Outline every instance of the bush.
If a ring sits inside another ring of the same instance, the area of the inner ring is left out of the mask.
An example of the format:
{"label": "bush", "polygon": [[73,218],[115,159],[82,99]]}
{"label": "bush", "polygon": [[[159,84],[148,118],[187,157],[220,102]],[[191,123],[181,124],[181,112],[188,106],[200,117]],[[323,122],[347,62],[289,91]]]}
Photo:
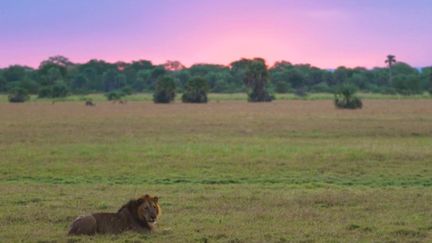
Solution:
{"label": "bush", "polygon": [[105,95],[109,101],[114,101],[121,100],[125,95],[126,97],[126,94],[119,90],[114,90],[116,91],[112,91],[105,94]]}
{"label": "bush", "polygon": [[40,87],[38,94],[38,98],[50,98],[52,95],[52,87],[50,86],[45,86],[41,88]]}
{"label": "bush", "polygon": [[173,101],[174,101],[176,93],[175,92],[175,87],[176,89],[175,83],[173,78],[169,77],[162,77],[157,80],[154,94],[153,95],[153,101],[156,103],[169,103]]}
{"label": "bush", "polygon": [[22,88],[16,88],[16,89],[12,91],[10,95],[8,97],[9,102],[14,103],[22,103],[29,100],[30,97],[29,96],[27,90],[26,90]]}
{"label": "bush", "polygon": [[275,99],[275,96],[268,91],[270,90],[264,89],[265,90],[258,89],[254,89],[250,90],[249,88],[248,95],[248,101],[251,102],[270,102]]}
{"label": "bush", "polygon": [[189,80],[188,81],[185,88],[185,91],[182,97],[182,101],[186,103],[207,103],[208,101],[207,93],[208,91],[208,81],[204,78],[200,77],[196,77]]}
{"label": "bush", "polygon": [[69,93],[69,89],[66,84],[65,84],[62,82],[58,82],[53,85],[47,86],[45,86],[39,89],[38,96],[40,98],[59,98],[66,97]]}
{"label": "bush", "polygon": [[132,95],[133,91],[133,89],[129,86],[127,86],[121,89],[121,91],[126,95]]}
{"label": "bush", "polygon": [[350,99],[341,98],[337,96],[335,98],[335,105],[337,108],[346,109],[361,109],[362,107],[362,102],[360,98],[355,96],[350,98]]}
{"label": "bush", "polygon": [[347,83],[338,87],[335,93],[335,97],[334,101],[337,108],[346,109],[361,109],[362,107],[362,102],[360,98],[355,96],[356,90],[357,92],[357,88],[354,84]]}
{"label": "bush", "polygon": [[57,82],[59,83],[55,83],[52,87],[52,91],[51,96],[53,98],[60,98],[68,96],[69,90],[66,84],[65,84],[61,82]]}

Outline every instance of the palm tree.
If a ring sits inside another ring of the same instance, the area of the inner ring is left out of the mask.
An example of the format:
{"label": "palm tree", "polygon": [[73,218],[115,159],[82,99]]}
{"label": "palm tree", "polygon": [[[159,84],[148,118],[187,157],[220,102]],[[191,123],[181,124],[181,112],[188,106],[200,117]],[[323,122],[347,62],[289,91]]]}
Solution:
{"label": "palm tree", "polygon": [[389,68],[389,83],[392,84],[392,67],[394,63],[395,65],[396,61],[395,56],[393,55],[388,55],[386,60],[385,63],[387,63]]}

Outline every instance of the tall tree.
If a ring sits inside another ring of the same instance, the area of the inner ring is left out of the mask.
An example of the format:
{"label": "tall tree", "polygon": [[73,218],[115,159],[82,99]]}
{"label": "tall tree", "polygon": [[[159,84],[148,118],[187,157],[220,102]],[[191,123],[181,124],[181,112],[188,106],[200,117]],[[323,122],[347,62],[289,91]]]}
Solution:
{"label": "tall tree", "polygon": [[389,70],[389,82],[391,86],[393,82],[392,81],[393,77],[392,76],[392,68],[393,66],[396,62],[396,57],[393,55],[388,55],[386,60],[385,61],[386,64],[388,64]]}
{"label": "tall tree", "polygon": [[260,58],[248,59],[243,59],[231,63],[231,69],[233,73],[240,76],[246,86],[249,90],[248,93],[249,101],[254,102],[267,102],[272,100],[272,96],[268,92],[266,88],[268,81],[268,71],[267,66],[264,59]]}

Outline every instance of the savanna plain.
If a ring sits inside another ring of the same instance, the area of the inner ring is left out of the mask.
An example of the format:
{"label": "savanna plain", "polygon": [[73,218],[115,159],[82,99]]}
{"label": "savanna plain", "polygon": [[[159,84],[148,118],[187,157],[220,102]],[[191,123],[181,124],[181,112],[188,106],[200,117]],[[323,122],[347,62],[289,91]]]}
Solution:
{"label": "savanna plain", "polygon": [[[336,110],[331,100],[281,100],[270,103],[250,103],[240,100],[224,100],[202,105],[176,103],[168,105],[156,105],[149,101],[129,102],[124,105],[101,101],[94,107],[85,107],[83,102],[74,101],[56,102],[31,102],[23,104],[0,103],[0,242],[204,242],[432,242],[432,99],[376,100],[366,99],[362,110]],[[159,196],[162,212],[157,229],[153,234],[141,235],[132,233],[89,237],[67,237],[68,226],[76,216],[94,212],[115,212],[124,202],[146,193]]]}

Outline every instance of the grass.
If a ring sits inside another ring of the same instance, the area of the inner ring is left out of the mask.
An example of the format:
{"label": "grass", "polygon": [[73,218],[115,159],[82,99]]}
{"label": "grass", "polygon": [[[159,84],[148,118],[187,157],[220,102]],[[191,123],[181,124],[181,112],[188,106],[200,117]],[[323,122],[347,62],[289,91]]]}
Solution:
{"label": "grass", "polygon": [[[34,241],[38,242],[85,242],[89,241],[148,242],[410,242],[427,242],[432,240],[432,158],[432,101],[427,99],[384,100],[380,99],[365,99],[365,109],[354,111],[336,110],[330,100],[284,100],[263,104],[249,104],[241,100],[222,100],[205,105],[184,104],[158,105],[147,102],[132,102],[122,105],[99,101],[96,107],[86,107],[78,102],[9,104],[0,104],[0,242]],[[84,213],[103,211],[116,211],[125,201],[145,193],[160,195],[163,212],[158,230],[152,235],[123,234],[118,236],[66,237],[67,227],[75,217]]]}
{"label": "grass", "polygon": [[[371,93],[359,93],[358,96],[364,99],[411,99],[431,99],[432,95],[426,93],[414,95],[385,94]],[[332,100],[335,96],[331,93],[311,93],[304,97],[299,97],[294,94],[290,93],[284,94],[275,94],[277,100]],[[246,101],[247,97],[245,93],[210,93],[208,96],[210,102],[231,101]],[[88,99],[90,99],[96,102],[101,102],[106,101],[106,97],[102,94],[89,94],[87,95],[72,95],[67,97],[54,100],[56,102],[82,102]],[[126,101],[152,101],[153,97],[152,93],[139,93],[124,97]],[[40,99],[35,95],[31,95],[31,102],[47,102],[52,103],[53,99]],[[0,95],[0,103],[8,102],[7,95]],[[177,94],[176,99],[179,103],[181,100],[181,94]]]}

